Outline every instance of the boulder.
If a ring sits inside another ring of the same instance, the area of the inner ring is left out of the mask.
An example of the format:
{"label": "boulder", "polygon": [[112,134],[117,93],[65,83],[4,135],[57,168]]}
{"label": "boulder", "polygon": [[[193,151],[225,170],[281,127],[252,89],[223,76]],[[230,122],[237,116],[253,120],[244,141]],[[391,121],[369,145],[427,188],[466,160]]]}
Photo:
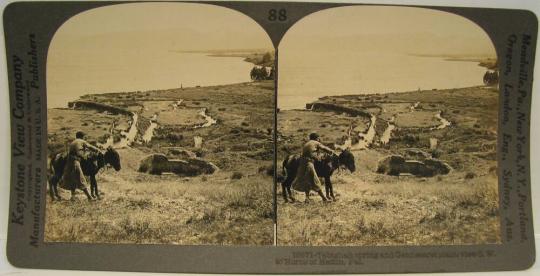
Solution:
{"label": "boulder", "polygon": [[403,170],[403,166],[405,162],[405,158],[399,155],[391,155],[379,160],[377,169],[377,173],[385,174],[390,175],[399,175],[402,170]]}
{"label": "boulder", "polygon": [[170,172],[180,175],[187,176],[195,176],[203,174],[211,174],[217,171],[218,167],[212,163],[198,158],[190,158],[186,160],[169,160]]}
{"label": "boulder", "polygon": [[164,172],[168,172],[169,170],[168,158],[165,155],[161,154],[151,154],[140,161],[140,165],[138,171],[140,172],[144,172],[152,174],[159,175]]}
{"label": "boulder", "polygon": [[403,170],[399,173],[408,173],[416,176],[429,177],[433,176],[433,171],[431,170],[422,162],[414,160],[406,160],[403,166]]}
{"label": "boulder", "polygon": [[378,163],[377,173],[397,176],[401,174],[409,174],[421,177],[432,177],[436,175],[447,174],[451,171],[451,167],[446,163],[440,160],[431,158],[424,159],[423,161],[413,160],[405,160],[404,156],[398,155],[392,155],[381,159]]}
{"label": "boulder", "polygon": [[437,175],[442,174],[448,174],[453,169],[447,163],[437,159],[426,159],[423,163]]}

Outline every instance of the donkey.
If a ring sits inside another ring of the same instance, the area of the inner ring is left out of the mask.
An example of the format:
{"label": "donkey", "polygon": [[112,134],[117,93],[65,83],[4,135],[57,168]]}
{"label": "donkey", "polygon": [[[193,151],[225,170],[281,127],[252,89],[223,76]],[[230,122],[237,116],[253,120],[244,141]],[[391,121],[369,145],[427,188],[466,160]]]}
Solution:
{"label": "donkey", "polygon": [[[333,190],[333,186],[331,182],[331,177],[335,170],[341,167],[344,167],[353,173],[356,169],[354,155],[347,148],[338,155],[325,155],[321,160],[315,160],[314,165],[316,172],[318,176],[324,178],[326,196],[329,200],[331,198],[335,201],[335,196]],[[290,201],[294,203],[295,199],[292,195],[291,186],[294,180],[299,166],[300,155],[288,155],[284,160],[282,164],[283,170],[286,174],[286,178],[282,183],[282,192],[285,202]]]}
{"label": "donkey", "polygon": [[[120,157],[117,151],[111,147],[108,147],[104,153],[91,154],[89,157],[80,161],[82,171],[84,175],[90,178],[91,197],[94,198],[100,199],[96,178],[96,174],[105,166],[110,165],[117,171],[121,170]],[[49,193],[53,202],[55,199],[60,200],[63,199],[59,196],[57,187],[59,182],[63,175],[67,160],[67,153],[57,153],[50,161],[50,166]]]}

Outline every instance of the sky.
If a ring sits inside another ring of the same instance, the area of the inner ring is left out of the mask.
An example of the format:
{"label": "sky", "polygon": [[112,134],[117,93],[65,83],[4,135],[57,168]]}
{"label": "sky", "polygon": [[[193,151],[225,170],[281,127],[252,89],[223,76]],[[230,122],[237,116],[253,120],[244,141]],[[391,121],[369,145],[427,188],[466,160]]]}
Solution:
{"label": "sky", "polygon": [[52,43],[62,47],[78,47],[83,49],[89,47],[106,47],[111,48],[135,46],[146,49],[189,51],[272,48],[270,40],[262,28],[250,18],[236,11],[229,9],[212,5],[183,3],[138,3],[134,4],[121,4],[98,8],[81,13],[68,20],[57,32]]}
{"label": "sky", "polygon": [[279,46],[282,51],[308,49],[314,51],[378,51],[420,55],[455,55],[478,56],[495,56],[495,50],[487,34],[475,23],[463,17],[449,13],[427,9],[419,8],[383,6],[350,6],[325,10],[317,12],[300,20],[288,31]]}

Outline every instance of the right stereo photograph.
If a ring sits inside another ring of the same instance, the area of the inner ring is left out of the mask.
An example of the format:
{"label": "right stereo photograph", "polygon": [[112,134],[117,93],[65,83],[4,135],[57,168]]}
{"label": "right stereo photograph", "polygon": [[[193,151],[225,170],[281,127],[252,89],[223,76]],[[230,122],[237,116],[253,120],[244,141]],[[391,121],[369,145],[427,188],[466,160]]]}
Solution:
{"label": "right stereo photograph", "polygon": [[348,6],[319,11],[300,20],[284,36],[278,48],[279,71],[277,105],[277,164],[278,170],[277,209],[277,244],[283,246],[353,246],[501,244],[497,159],[498,113],[499,100],[497,55],[491,40],[482,28],[462,16],[441,11],[421,8],[381,6]]}

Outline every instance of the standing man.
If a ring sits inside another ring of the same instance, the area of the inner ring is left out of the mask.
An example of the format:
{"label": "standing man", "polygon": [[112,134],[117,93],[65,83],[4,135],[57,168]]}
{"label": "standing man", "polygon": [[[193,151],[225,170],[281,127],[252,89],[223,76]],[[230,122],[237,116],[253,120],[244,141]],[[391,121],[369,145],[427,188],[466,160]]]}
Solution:
{"label": "standing man", "polygon": [[315,160],[318,159],[317,153],[321,150],[332,154],[336,154],[333,150],[321,143],[319,135],[316,133],[312,133],[308,136],[310,140],[303,145],[302,154],[299,160],[299,164],[296,176],[292,184],[292,188],[301,192],[305,192],[306,196],[306,202],[310,202],[309,195],[311,190],[317,192],[323,201],[327,201],[321,189],[321,184],[314,165]]}
{"label": "standing man", "polygon": [[88,150],[95,152],[99,152],[100,150],[83,139],[85,135],[81,130],[76,133],[76,139],[69,145],[66,165],[62,179],[60,182],[60,187],[71,190],[71,200],[75,200],[75,190],[80,189],[84,192],[88,199],[88,200],[92,200],[87,188],[87,182],[81,167],[81,160],[88,158]]}

